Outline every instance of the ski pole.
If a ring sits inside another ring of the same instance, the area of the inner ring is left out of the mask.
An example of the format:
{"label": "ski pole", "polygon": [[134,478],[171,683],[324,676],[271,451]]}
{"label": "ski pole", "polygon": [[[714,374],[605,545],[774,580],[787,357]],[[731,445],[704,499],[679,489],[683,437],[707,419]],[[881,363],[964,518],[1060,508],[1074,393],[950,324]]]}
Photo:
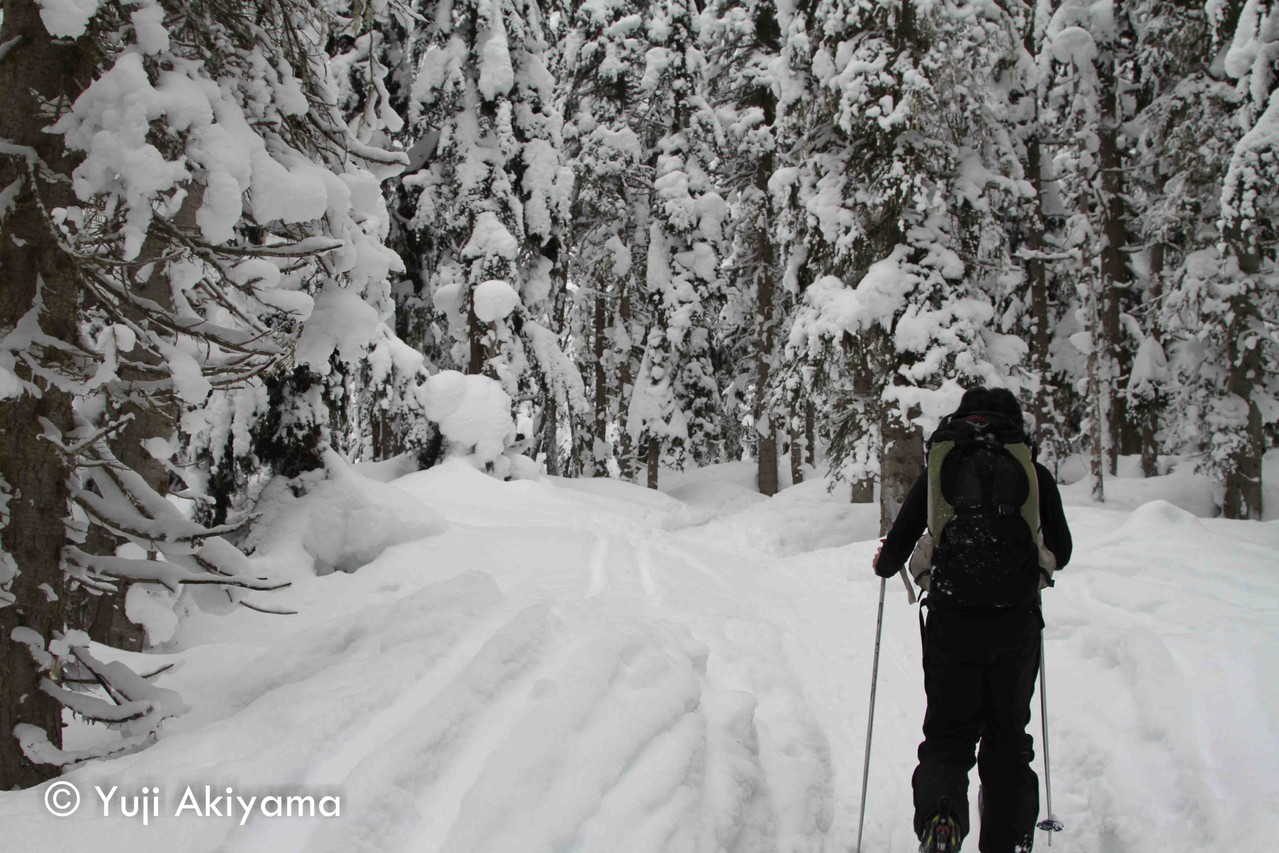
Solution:
{"label": "ski pole", "polygon": [[1043,728],[1043,743],[1046,799],[1047,803],[1047,818],[1037,823],[1037,828],[1048,832],[1048,844],[1051,848],[1053,833],[1063,831],[1064,825],[1056,819],[1053,813],[1051,802],[1051,789],[1050,758],[1048,732],[1046,686],[1046,669],[1044,653],[1044,640],[1041,632],[1040,690],[1041,700],[1041,720]]}
{"label": "ski pole", "polygon": [[857,853],[861,853],[862,834],[864,828],[865,806],[866,802],[876,691],[886,584],[886,578],[881,578],[879,594],[877,622],[875,640],[867,734],[866,739],[863,779],[857,848]]}

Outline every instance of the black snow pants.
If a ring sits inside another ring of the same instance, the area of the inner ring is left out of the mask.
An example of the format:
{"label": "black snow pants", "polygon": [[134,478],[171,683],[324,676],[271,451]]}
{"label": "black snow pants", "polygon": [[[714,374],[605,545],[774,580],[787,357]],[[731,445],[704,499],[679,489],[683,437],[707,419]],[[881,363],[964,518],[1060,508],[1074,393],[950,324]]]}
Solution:
{"label": "black snow pants", "polygon": [[967,836],[970,827],[967,792],[969,771],[977,762],[982,789],[981,853],[1020,853],[1031,850],[1039,805],[1038,778],[1030,766],[1034,756],[1032,738],[1026,731],[1040,658],[1042,621],[1038,611],[1016,610],[980,612],[931,608],[924,630],[924,673],[927,708],[923,727],[924,739],[918,750],[919,763],[913,777],[916,832],[918,836],[945,797]]}

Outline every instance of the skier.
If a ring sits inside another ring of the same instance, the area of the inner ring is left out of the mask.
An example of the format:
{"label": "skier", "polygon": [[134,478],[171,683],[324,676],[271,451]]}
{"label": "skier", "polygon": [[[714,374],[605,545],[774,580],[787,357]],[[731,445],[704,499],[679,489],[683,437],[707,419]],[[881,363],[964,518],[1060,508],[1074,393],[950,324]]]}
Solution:
{"label": "skier", "polygon": [[1073,544],[1052,474],[1036,461],[1024,429],[1020,404],[1009,390],[977,387],[966,391],[956,412],[943,420],[929,442],[928,466],[912,487],[874,560],[875,574],[887,578],[901,571],[927,527],[933,547],[921,542],[911,567],[926,594],[927,622],[921,621],[926,708],[917,767],[913,775],[914,825],[923,853],[956,852],[969,829],[968,773],[977,762],[981,784],[981,853],[1020,853],[1031,850],[1039,805],[1038,779],[1031,767],[1034,739],[1026,732],[1041,651],[1040,589],[1052,585],[1052,572],[1067,565]]}

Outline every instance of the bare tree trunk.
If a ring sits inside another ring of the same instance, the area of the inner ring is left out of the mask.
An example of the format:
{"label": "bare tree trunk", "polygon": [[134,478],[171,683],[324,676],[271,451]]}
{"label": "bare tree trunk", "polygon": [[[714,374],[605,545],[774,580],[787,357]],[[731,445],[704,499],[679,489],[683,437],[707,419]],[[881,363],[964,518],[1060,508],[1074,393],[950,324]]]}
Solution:
{"label": "bare tree trunk", "polygon": [[[1104,419],[1106,411],[1102,397],[1100,359],[1101,343],[1095,340],[1087,358],[1087,403],[1091,410],[1089,435],[1090,441],[1090,471],[1093,483],[1092,497],[1099,502],[1104,502],[1104,482],[1106,463]],[[1098,297],[1094,290],[1090,295],[1090,325],[1096,329],[1098,313],[1096,304]]]}
{"label": "bare tree trunk", "polygon": [[[1101,331],[1105,349],[1104,361],[1106,376],[1103,390],[1107,397],[1108,468],[1111,475],[1117,474],[1117,456],[1140,452],[1139,436],[1129,417],[1127,392],[1122,386],[1131,374],[1132,356],[1130,348],[1124,345],[1124,332],[1120,320],[1123,301],[1131,287],[1131,275],[1123,253],[1128,241],[1128,229],[1123,180],[1123,159],[1117,142],[1124,117],[1118,94],[1118,58],[1113,47],[1103,53],[1098,62],[1101,99],[1101,119],[1098,131],[1098,161],[1102,194],[1102,226],[1105,242],[1101,255],[1101,269],[1104,286],[1104,300],[1102,304]],[[1123,14],[1122,2],[1115,2],[1116,20]]]}
{"label": "bare tree trunk", "polygon": [[[1144,411],[1140,420],[1141,438],[1141,464],[1143,475],[1148,478],[1159,475],[1158,465],[1159,447],[1157,437],[1159,422],[1159,407],[1157,399],[1146,399],[1143,405]],[[1150,263],[1151,285],[1146,297],[1148,304],[1157,306],[1162,295],[1162,286],[1165,258],[1165,245],[1157,240],[1152,246],[1150,252]],[[1159,324],[1155,318],[1157,312],[1152,309],[1150,313],[1151,317],[1148,333],[1157,342],[1160,338]]]}
{"label": "bare tree trunk", "polygon": [[1044,181],[1042,145],[1037,132],[1029,142],[1027,148],[1028,161],[1027,172],[1035,192],[1035,204],[1027,225],[1026,248],[1030,254],[1026,266],[1030,297],[1030,312],[1032,324],[1030,339],[1030,354],[1031,368],[1038,382],[1030,407],[1036,430],[1039,435],[1035,437],[1041,442],[1051,418],[1052,407],[1049,377],[1049,351],[1051,336],[1046,264],[1042,256],[1044,249],[1043,188]]}
{"label": "bare tree trunk", "polygon": [[761,493],[768,496],[775,495],[779,489],[776,423],[772,412],[765,408],[765,399],[770,379],[770,369],[774,346],[773,302],[775,286],[772,275],[773,255],[770,235],[761,227],[756,233],[757,262],[761,265],[756,274],[756,329],[755,352],[756,360],[755,397],[753,409],[754,428],[757,434],[757,485]]}
{"label": "bare tree trunk", "polygon": [[[20,395],[0,400],[0,487],[8,501],[0,516],[0,588],[14,601],[0,608],[0,791],[32,786],[59,773],[56,767],[29,762],[14,735],[15,726],[27,725],[43,731],[54,746],[61,746],[61,706],[39,688],[42,681],[52,676],[13,635],[18,628],[44,644],[63,629],[66,585],[61,563],[69,505],[69,460],[43,434],[46,424],[65,434],[72,428],[71,397],[31,371],[20,357],[12,369],[28,387]],[[76,270],[50,233],[44,210],[75,204],[68,179],[73,167],[58,135],[44,132],[51,120],[42,105],[53,104],[65,108],[83,87],[90,71],[85,45],[48,37],[35,0],[6,0],[0,42],[10,48],[0,61],[0,137],[31,152],[48,171],[29,169],[23,155],[0,155],[0,187],[21,186],[0,229],[0,265],[6,279],[0,290],[0,340],[12,332],[19,320],[40,304],[39,325],[43,334],[56,340],[75,342],[78,299]],[[26,351],[44,367],[56,369],[63,357],[53,350]]]}
{"label": "bare tree trunk", "polygon": [[[548,378],[543,379],[545,397],[542,445],[545,453],[547,473],[552,476],[560,476],[563,472],[560,462],[559,451],[559,403],[554,385]],[[566,267],[557,264],[554,272],[556,285],[551,317],[554,333],[559,334],[563,328],[567,293]],[[574,418],[570,406],[566,404],[567,414],[570,421]]]}
{"label": "bare tree trunk", "polygon": [[633,377],[631,365],[632,327],[631,289],[629,285],[629,277],[620,278],[619,320],[622,326],[626,344],[618,365],[619,404],[618,409],[619,449],[618,454],[619,472],[622,479],[632,481],[635,477],[635,450],[628,428],[628,409],[633,388]]}
{"label": "bare tree trunk", "polygon": [[659,467],[661,452],[661,444],[660,440],[654,437],[649,439],[647,445],[647,487],[656,490],[659,486]]}
{"label": "bare tree trunk", "polygon": [[816,407],[814,402],[809,398],[804,407],[805,462],[810,466],[816,466]]}
{"label": "bare tree trunk", "polygon": [[604,360],[608,313],[606,295],[598,290],[595,296],[593,353],[595,386],[593,439],[590,455],[590,476],[608,476],[607,460],[600,457],[607,445],[607,430],[609,403],[608,383]]}
{"label": "bare tree trunk", "polygon": [[[757,486],[762,494],[772,496],[780,490],[777,451],[777,425],[775,415],[766,405],[776,344],[776,283],[778,272],[773,240],[773,208],[768,186],[775,170],[776,156],[771,149],[758,159],[746,200],[754,215],[750,223],[754,243],[753,272],[755,280],[755,396],[752,415],[756,434]],[[765,3],[756,6],[754,24],[754,44],[767,54],[775,54],[780,48],[781,33],[772,5]],[[748,92],[747,105],[762,111],[764,127],[772,129],[776,127],[777,97],[772,85],[757,80]]]}
{"label": "bare tree trunk", "polygon": [[[912,423],[902,422],[896,415],[895,410],[885,406],[881,421],[881,432],[883,439],[880,462],[881,474],[880,511],[882,536],[891,527],[909,491],[924,469],[924,445],[922,431]],[[918,411],[913,408],[909,417],[917,417]]]}
{"label": "bare tree trunk", "polygon": [[874,480],[870,478],[863,478],[850,483],[850,502],[861,504],[870,503],[874,501]]}
{"label": "bare tree trunk", "polygon": [[[1266,448],[1262,417],[1256,398],[1256,384],[1266,371],[1261,358],[1262,348],[1248,329],[1257,322],[1255,304],[1246,294],[1231,298],[1231,325],[1228,335],[1231,368],[1228,380],[1228,389],[1246,409],[1246,444],[1236,451],[1226,475],[1223,514],[1226,518],[1260,520],[1263,510],[1262,459]],[[1227,235],[1234,249],[1240,270],[1244,275],[1257,276],[1261,270],[1261,257],[1247,247],[1236,231]]]}
{"label": "bare tree trunk", "polygon": [[804,482],[802,432],[792,426],[789,432],[791,475],[793,486]]}
{"label": "bare tree trunk", "polygon": [[485,350],[483,339],[486,329],[486,324],[482,324],[475,312],[472,292],[467,298],[468,360],[466,374],[477,375],[485,372]]}
{"label": "bare tree trunk", "polygon": [[[867,433],[871,428],[871,423],[882,417],[882,404],[877,398],[877,391],[873,373],[869,364],[864,360],[859,364],[854,365],[853,382],[854,395],[860,402],[863,409],[862,426]],[[862,477],[851,483],[850,500],[854,503],[870,503],[874,501],[876,480],[873,474],[866,472]]]}
{"label": "bare tree trunk", "polygon": [[545,395],[541,442],[544,454],[547,474],[551,476],[561,476],[561,470],[558,452],[558,402],[552,390],[547,388]]}
{"label": "bare tree trunk", "polygon": [[[1237,350],[1239,342],[1247,339],[1240,328],[1240,333],[1231,335],[1232,365],[1229,380],[1229,390],[1247,408],[1246,419],[1247,444],[1235,453],[1226,476],[1223,513],[1226,518],[1260,520],[1263,513],[1262,462],[1265,446],[1262,417],[1254,395],[1256,377],[1263,375],[1259,346],[1252,346],[1242,353]],[[1253,306],[1240,304],[1236,306],[1235,317],[1246,317]],[[1236,320],[1234,325],[1243,326],[1243,322]]]}
{"label": "bare tree trunk", "polygon": [[[1053,323],[1049,314],[1048,265],[1044,260],[1045,184],[1049,182],[1041,135],[1042,129],[1039,98],[1033,98],[1035,105],[1030,136],[1026,143],[1026,174],[1036,192],[1026,228],[1026,249],[1030,255],[1026,262],[1026,278],[1030,294],[1031,331],[1030,348],[1031,369],[1039,383],[1030,401],[1030,410],[1037,431],[1044,431],[1053,417],[1054,406],[1049,379],[1049,348],[1053,340]],[[1035,14],[1026,17],[1026,29],[1022,36],[1022,44],[1030,56],[1039,56],[1044,35]]]}

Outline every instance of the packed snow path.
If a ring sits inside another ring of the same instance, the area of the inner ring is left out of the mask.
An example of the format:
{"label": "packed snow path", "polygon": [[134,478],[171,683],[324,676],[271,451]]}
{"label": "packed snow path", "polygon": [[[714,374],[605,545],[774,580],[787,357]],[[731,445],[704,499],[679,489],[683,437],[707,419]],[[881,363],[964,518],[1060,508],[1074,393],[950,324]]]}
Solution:
{"label": "packed snow path", "polygon": [[[140,753],[84,766],[66,775],[86,796],[76,816],[59,820],[45,813],[40,790],[0,795],[0,818],[16,849],[167,851],[600,851],[846,851],[855,845],[878,581],[868,569],[878,530],[875,508],[849,505],[815,481],[766,500],[750,490],[748,466],[727,466],[670,478],[665,494],[602,479],[500,482],[455,463],[392,480],[388,468],[343,472],[302,500],[270,495],[254,541],[262,568],[296,580],[293,588],[256,603],[298,609],[295,616],[193,614],[160,654],[133,657],[139,668],[177,662],[158,682],[180,691],[193,710],[167,724],[160,742]],[[1119,481],[1107,509],[1083,505],[1083,490],[1065,490],[1077,555],[1046,604],[1054,810],[1067,827],[1053,848],[1078,853],[1263,850],[1279,832],[1279,524],[1197,519],[1206,503],[1193,477],[1154,481]],[[923,709],[917,620],[899,581],[889,582],[864,851],[913,851],[909,782]],[[246,795],[297,792],[341,795],[340,818],[172,815],[181,791],[204,784]],[[145,784],[164,791],[160,814],[148,820],[103,814],[93,786],[136,792]],[[94,729],[73,729],[68,741],[91,742]],[[1032,728],[1039,746],[1038,701]]]}

